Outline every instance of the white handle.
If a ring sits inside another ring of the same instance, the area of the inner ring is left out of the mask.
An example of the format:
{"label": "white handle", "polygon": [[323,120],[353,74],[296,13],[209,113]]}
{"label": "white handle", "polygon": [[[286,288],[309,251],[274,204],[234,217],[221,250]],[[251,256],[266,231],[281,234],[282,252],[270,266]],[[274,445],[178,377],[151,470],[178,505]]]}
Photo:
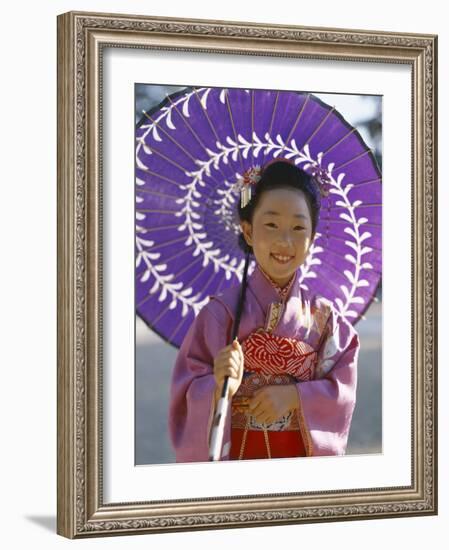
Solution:
{"label": "white handle", "polygon": [[221,457],[221,453],[223,441],[225,422],[227,414],[227,410],[229,401],[226,397],[221,397],[217,404],[211,435],[209,453],[209,460],[214,461],[219,461]]}

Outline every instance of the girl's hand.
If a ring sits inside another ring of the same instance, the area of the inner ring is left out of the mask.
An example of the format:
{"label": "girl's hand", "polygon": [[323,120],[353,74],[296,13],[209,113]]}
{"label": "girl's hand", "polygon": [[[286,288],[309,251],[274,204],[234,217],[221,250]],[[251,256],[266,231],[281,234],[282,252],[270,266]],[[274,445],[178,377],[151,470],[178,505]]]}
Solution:
{"label": "girl's hand", "polygon": [[273,422],[280,418],[289,411],[299,406],[299,398],[295,384],[288,384],[286,385],[271,385],[260,389],[255,392],[249,402],[248,412],[253,415],[257,422],[268,424]]}
{"label": "girl's hand", "polygon": [[214,375],[216,384],[215,399],[218,400],[221,394],[225,376],[229,376],[229,383],[228,398],[230,399],[237,392],[242,380],[244,368],[244,358],[243,351],[237,339],[235,339],[231,344],[221,349],[214,360]]}

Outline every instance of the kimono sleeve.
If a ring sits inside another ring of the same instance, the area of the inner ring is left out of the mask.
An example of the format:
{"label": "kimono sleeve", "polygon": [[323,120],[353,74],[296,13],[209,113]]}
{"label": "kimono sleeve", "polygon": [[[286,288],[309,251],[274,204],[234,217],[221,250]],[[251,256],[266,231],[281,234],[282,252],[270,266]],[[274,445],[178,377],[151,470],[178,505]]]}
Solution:
{"label": "kimono sleeve", "polygon": [[[210,429],[213,421],[214,407],[213,399],[215,388],[215,381],[213,373],[213,363],[218,351],[227,345],[227,331],[226,323],[220,311],[216,312],[217,302],[209,302],[200,312],[195,319],[186,335],[177,355],[171,380],[169,414],[169,435],[176,454],[176,462],[185,462],[208,461],[209,457],[209,443]],[[230,438],[230,406],[225,427],[223,454],[225,454],[226,443]]]}
{"label": "kimono sleeve", "polygon": [[297,384],[299,399],[299,413],[300,425],[308,456],[341,455],[345,454],[352,417],[356,402],[357,366],[360,343],[358,335],[353,326],[331,307],[329,317],[324,330],[324,340],[318,352],[318,359],[315,375],[315,379]]}

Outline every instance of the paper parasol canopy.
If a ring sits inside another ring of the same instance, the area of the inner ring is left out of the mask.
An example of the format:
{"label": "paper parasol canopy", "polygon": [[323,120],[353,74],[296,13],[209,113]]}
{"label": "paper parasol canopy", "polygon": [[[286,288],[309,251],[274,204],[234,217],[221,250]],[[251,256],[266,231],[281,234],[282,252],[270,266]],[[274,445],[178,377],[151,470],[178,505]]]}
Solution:
{"label": "paper parasol canopy", "polygon": [[372,300],[381,278],[382,194],[381,175],[373,155],[357,131],[334,109],[311,94],[283,91],[211,88],[189,88],[170,96],[144,116],[136,131],[136,310],[138,315],[165,340],[179,347],[191,323],[210,296],[241,282],[245,256],[238,246],[239,226],[236,203],[241,199],[235,182],[246,170],[278,157],[288,158],[309,173],[319,173],[329,181],[330,193],[322,200],[322,212],[316,235],[307,259],[300,269],[301,286],[311,295],[317,294],[331,300],[339,312],[355,324]]}

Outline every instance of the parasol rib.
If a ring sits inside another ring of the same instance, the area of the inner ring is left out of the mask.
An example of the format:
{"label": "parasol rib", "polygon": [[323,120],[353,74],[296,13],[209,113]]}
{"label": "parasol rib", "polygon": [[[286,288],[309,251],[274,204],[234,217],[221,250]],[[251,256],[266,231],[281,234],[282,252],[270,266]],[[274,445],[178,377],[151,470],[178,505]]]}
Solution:
{"label": "parasol rib", "polygon": [[333,171],[337,171],[344,167],[345,167],[353,162],[366,155],[373,152],[369,149],[368,149],[359,154],[340,165],[334,167]]}
{"label": "parasol rib", "polygon": [[141,193],[159,196],[170,199],[177,200],[182,197],[173,195],[149,189],[139,189],[139,187],[136,187],[136,193]]}
{"label": "parasol rib", "polygon": [[159,226],[150,228],[144,228],[143,227],[144,231],[139,231],[145,233],[150,233],[155,231],[172,229],[180,227],[179,226],[179,222],[178,224],[164,225]]}
{"label": "parasol rib", "polygon": [[382,185],[382,182],[381,177],[376,177],[378,178],[363,181],[359,183],[350,182],[346,182],[344,187],[343,190],[345,190],[348,185],[352,185],[353,187],[354,188],[349,191],[355,190],[362,186],[369,184],[372,184],[378,182]]}
{"label": "parasol rib", "polygon": [[308,145],[325,123],[327,120],[335,110],[334,106],[330,109],[322,120],[312,133],[307,139],[301,148],[304,149],[305,146]]}
{"label": "parasol rib", "polygon": [[[221,143],[222,142],[221,138],[218,134],[214,125],[202,103],[201,100],[198,95],[195,88],[194,87],[195,94],[198,101],[201,107],[202,111],[205,116],[212,131],[213,132],[217,142]],[[234,163],[234,162],[231,157],[231,162]],[[235,170],[235,168],[232,169]]]}
{"label": "parasol rib", "polygon": [[279,156],[282,156],[283,153],[286,145],[290,140],[295,130],[304,111],[309,99],[310,95],[311,94],[307,94],[305,99],[302,104],[298,114],[295,122],[286,140],[284,141],[284,145],[283,145]]}
{"label": "parasol rib", "polygon": [[331,151],[356,131],[356,128],[353,128],[343,136],[336,142],[323,151],[322,154],[323,157]]}
{"label": "parasol rib", "polygon": [[[197,141],[203,149],[207,156],[209,157],[209,154],[207,148],[204,144],[199,136],[184,116],[175,103],[172,102],[171,97],[167,96],[176,111]],[[226,179],[226,176],[223,171],[219,163],[218,168],[222,176]],[[217,182],[217,181],[214,177],[213,179]],[[200,103],[203,108],[201,101],[200,102]]]}
{"label": "parasol rib", "polygon": [[[187,240],[186,236],[185,235],[181,237],[180,238],[169,241],[165,241],[157,245],[158,246],[151,247],[151,252],[160,250],[160,249],[173,244]],[[165,257],[164,260],[164,264],[168,261]]]}
{"label": "parasol rib", "polygon": [[172,215],[179,214],[179,210],[161,210],[140,208],[136,208],[136,212],[143,213],[150,213],[165,214]]}
{"label": "parasol rib", "polygon": [[185,184],[180,183],[180,182],[167,177],[163,175],[150,170],[151,169],[139,167],[138,169],[142,171],[158,178],[162,179],[167,182],[177,186],[179,188]]}
{"label": "parasol rib", "polygon": [[[332,223],[343,224],[349,227],[353,227],[351,226],[353,225],[339,218],[334,218],[330,217],[328,221],[332,221]],[[381,227],[382,225],[381,223],[367,222],[363,223],[364,228],[365,227]]]}
{"label": "parasol rib", "polygon": [[240,161],[241,171],[242,175],[245,170],[245,169],[240,151],[240,149],[238,146],[238,140],[231,108],[229,97],[229,92],[225,93],[225,99],[233,131],[234,135],[235,142],[237,146],[237,153]]}
{"label": "parasol rib", "polygon": [[[281,92],[277,91],[272,113],[271,117],[270,126],[268,132],[271,136],[275,116],[279,97],[280,93]],[[262,149],[263,153],[262,165],[264,165],[266,156],[265,149]]]}
{"label": "parasol rib", "polygon": [[[374,268],[368,269],[363,269],[364,273],[368,274],[372,273],[378,275],[382,273],[382,272],[378,270],[373,267]],[[334,256],[340,259],[340,260],[344,259],[344,255],[336,252],[332,250],[329,250],[329,253]],[[342,275],[342,271],[338,271],[331,263],[327,262],[326,263],[322,263],[323,266],[329,266],[333,268],[339,275]],[[349,262],[348,261],[348,265],[352,266],[354,264],[349,264]],[[352,249],[351,250],[354,252]],[[348,252],[349,254],[349,249]]]}
{"label": "parasol rib", "polygon": [[[336,240],[343,241],[348,241],[348,236],[344,237],[341,237],[336,235],[332,235],[328,237],[329,239],[329,241],[334,239]],[[382,249],[373,245],[370,244],[369,246],[374,250],[379,251],[383,250]],[[325,238],[321,236],[320,236],[320,238]],[[318,238],[317,241],[318,243]]]}

